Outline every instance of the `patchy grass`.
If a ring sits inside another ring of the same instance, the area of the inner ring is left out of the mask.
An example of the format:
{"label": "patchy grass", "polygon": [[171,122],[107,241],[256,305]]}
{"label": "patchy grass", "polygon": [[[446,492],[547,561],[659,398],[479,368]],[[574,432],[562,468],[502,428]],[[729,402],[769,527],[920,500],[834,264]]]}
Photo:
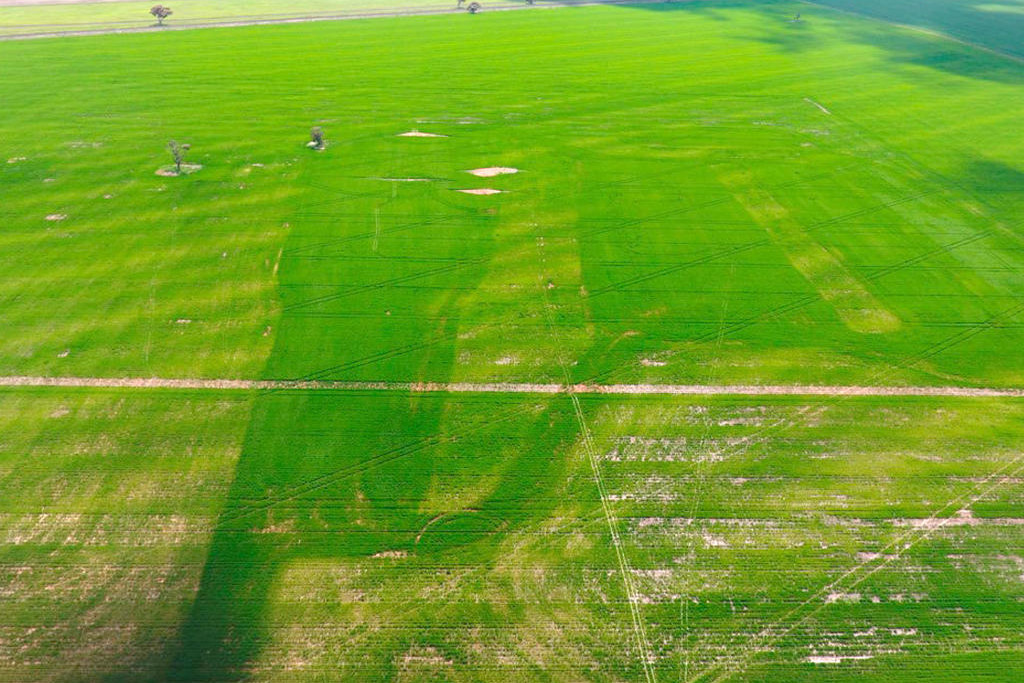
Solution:
{"label": "patchy grass", "polygon": [[[401,381],[622,382],[1021,386],[1022,291],[1020,65],[931,36],[796,3],[700,2],[178,32],[2,43],[0,250],[0,373],[7,375]],[[0,679],[185,680],[642,680],[1012,680],[1021,667],[1021,402],[1012,399],[527,396],[277,389],[255,393],[49,387],[0,391],[0,530],[4,533]],[[188,143],[202,173],[161,178],[169,138]],[[311,126],[322,126],[331,145],[321,154],[303,149]],[[477,180],[466,169],[523,169]],[[503,193],[475,196],[451,191],[487,187]],[[400,137],[414,129],[445,137]]]}

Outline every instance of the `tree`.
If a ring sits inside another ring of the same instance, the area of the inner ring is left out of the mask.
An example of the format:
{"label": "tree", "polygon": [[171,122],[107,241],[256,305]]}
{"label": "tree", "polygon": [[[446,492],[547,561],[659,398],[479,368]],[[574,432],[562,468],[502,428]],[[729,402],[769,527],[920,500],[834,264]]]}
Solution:
{"label": "tree", "polygon": [[175,170],[177,174],[181,174],[181,167],[186,154],[190,148],[190,144],[180,144],[172,139],[168,144],[168,148],[170,151],[174,160],[175,166]]}
{"label": "tree", "polygon": [[475,14],[481,10],[482,6],[477,2],[473,2],[467,7],[470,14]]}
{"label": "tree", "polygon": [[465,2],[465,0],[457,0],[457,8],[461,9]]}
{"label": "tree", "polygon": [[325,142],[324,133],[321,127],[315,125],[310,132],[311,139],[307,146],[313,149],[321,150],[325,148]]}
{"label": "tree", "polygon": [[150,9],[149,13],[153,16],[158,19],[158,24],[162,26],[164,19],[173,14],[171,9],[162,5],[156,5]]}

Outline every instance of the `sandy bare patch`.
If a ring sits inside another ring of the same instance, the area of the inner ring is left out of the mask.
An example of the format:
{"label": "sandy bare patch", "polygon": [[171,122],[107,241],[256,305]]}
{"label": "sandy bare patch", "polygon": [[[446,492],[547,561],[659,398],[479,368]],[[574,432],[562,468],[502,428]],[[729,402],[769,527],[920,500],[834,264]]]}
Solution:
{"label": "sandy bare patch", "polygon": [[401,550],[391,550],[387,551],[381,551],[372,555],[373,558],[384,559],[398,559],[407,557],[408,555],[407,551]]}
{"label": "sandy bare patch", "polygon": [[52,214],[48,214],[45,218],[45,220],[50,221],[62,221],[66,219],[68,215],[61,213],[54,213]]}
{"label": "sandy bare patch", "polygon": [[11,164],[19,163],[19,162],[27,160],[27,157],[21,156],[17,156],[19,157],[13,157],[8,159],[6,163]]}
{"label": "sandy bare patch", "polygon": [[432,667],[439,666],[451,666],[455,663],[441,654],[436,648],[428,646],[425,647],[415,646],[401,657],[401,663],[406,666],[415,665]]}
{"label": "sandy bare patch", "polygon": [[509,174],[515,174],[519,172],[519,169],[508,167],[487,167],[483,168],[473,169],[465,172],[475,176],[486,178]]}
{"label": "sandy bare patch", "polygon": [[639,361],[641,365],[647,367],[663,367],[667,365],[667,362],[659,360],[648,358],[643,358]]}
{"label": "sandy bare patch", "polygon": [[413,130],[398,134],[398,137],[434,138],[447,138],[447,135],[424,132],[415,129]]}
{"label": "sandy bare patch", "polygon": [[707,547],[712,548],[729,548],[729,543],[722,536],[718,536],[710,533],[704,532],[702,535],[702,539]]}
{"label": "sandy bare patch", "polygon": [[872,659],[872,655],[846,655],[842,656],[834,655],[812,655],[805,658],[805,661],[816,664],[839,664],[846,660],[865,660]]}
{"label": "sandy bare patch", "polygon": [[173,177],[189,175],[198,171],[204,167],[200,164],[182,164],[180,174],[174,166],[165,166],[160,168],[155,171],[156,175],[164,177]]}
{"label": "sandy bare patch", "polygon": [[899,557],[896,555],[890,555],[873,552],[858,552],[856,556],[859,562],[871,562],[879,560],[883,560],[886,562],[891,562]]}
{"label": "sandy bare patch", "polygon": [[490,195],[501,194],[503,191],[491,188],[478,188],[476,189],[459,189],[455,191],[467,194],[476,195]]}
{"label": "sandy bare patch", "polygon": [[433,182],[435,179],[427,178],[403,178],[381,177],[371,178],[371,180],[375,180],[387,182],[401,182],[405,183],[426,182]]}
{"label": "sandy bare patch", "polygon": [[935,517],[912,519],[898,519],[893,521],[896,526],[906,526],[917,529],[936,530],[947,527],[978,526],[984,525],[1001,526],[1024,526],[1024,518],[980,518],[975,516],[970,509],[961,509],[952,517]]}

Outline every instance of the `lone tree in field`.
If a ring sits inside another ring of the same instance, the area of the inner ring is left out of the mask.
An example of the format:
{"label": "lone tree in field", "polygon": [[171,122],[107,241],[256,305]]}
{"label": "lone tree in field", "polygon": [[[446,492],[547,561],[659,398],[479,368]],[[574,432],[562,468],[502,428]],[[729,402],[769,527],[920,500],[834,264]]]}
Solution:
{"label": "lone tree in field", "polygon": [[190,148],[190,144],[180,144],[172,139],[168,144],[168,148],[170,151],[174,160],[175,167],[175,171],[177,174],[181,174],[181,168],[186,154]]}
{"label": "lone tree in field", "polygon": [[325,147],[325,140],[322,128],[318,126],[314,126],[311,130],[310,134],[311,138],[310,142],[307,143],[307,147],[318,150],[323,150]]}
{"label": "lone tree in field", "polygon": [[479,12],[483,7],[477,2],[473,2],[468,6],[468,10],[470,14],[475,14]]}
{"label": "lone tree in field", "polygon": [[171,9],[162,5],[156,5],[150,9],[149,13],[153,16],[158,19],[158,24],[162,26],[164,20],[173,13]]}

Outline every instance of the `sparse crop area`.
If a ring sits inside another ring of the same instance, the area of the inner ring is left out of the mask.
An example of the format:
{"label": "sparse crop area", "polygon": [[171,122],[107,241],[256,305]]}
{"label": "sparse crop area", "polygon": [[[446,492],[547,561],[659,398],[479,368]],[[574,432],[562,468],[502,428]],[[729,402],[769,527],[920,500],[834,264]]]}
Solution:
{"label": "sparse crop area", "polygon": [[1005,46],[1016,2],[936,12],[919,25],[965,42],[906,27],[909,2],[877,7],[732,0],[394,18],[0,42],[0,681],[47,681],[1018,681],[1024,668],[1024,446],[1024,162],[1024,68]]}

